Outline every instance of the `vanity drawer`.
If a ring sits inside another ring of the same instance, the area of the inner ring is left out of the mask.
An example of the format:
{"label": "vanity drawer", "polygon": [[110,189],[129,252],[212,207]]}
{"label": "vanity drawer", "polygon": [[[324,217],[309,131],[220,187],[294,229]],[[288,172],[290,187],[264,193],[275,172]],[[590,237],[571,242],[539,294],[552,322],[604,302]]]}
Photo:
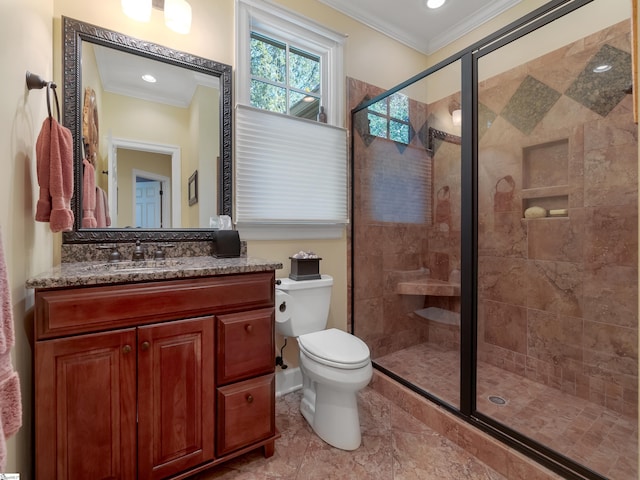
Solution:
{"label": "vanity drawer", "polygon": [[222,387],[217,389],[217,424],[216,453],[218,457],[266,438],[275,435],[275,374],[271,374]]}
{"label": "vanity drawer", "polygon": [[203,314],[222,313],[239,309],[271,307],[274,301],[274,274],[269,271],[239,275],[232,275],[157,282],[147,282],[91,287],[70,288],[55,290],[44,290],[36,292],[36,335],[38,339],[81,333],[181,318]]}
{"label": "vanity drawer", "polygon": [[256,376],[274,372],[275,368],[274,309],[270,307],[251,311],[217,316],[217,355],[216,380],[217,386]]}

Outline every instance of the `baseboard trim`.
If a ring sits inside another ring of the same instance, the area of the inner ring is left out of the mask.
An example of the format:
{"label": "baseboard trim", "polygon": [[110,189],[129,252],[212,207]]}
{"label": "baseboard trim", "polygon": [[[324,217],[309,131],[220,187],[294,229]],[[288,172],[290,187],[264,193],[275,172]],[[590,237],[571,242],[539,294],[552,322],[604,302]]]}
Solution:
{"label": "baseboard trim", "polygon": [[302,388],[303,381],[302,378],[302,374],[299,367],[289,368],[285,370],[279,369],[276,373],[276,397],[278,398],[286,394],[293,392]]}

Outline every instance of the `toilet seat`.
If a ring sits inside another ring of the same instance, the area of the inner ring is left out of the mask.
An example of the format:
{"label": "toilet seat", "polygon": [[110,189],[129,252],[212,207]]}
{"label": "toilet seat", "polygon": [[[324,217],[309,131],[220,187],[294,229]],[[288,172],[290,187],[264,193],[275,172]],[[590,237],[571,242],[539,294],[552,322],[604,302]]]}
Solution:
{"label": "toilet seat", "polygon": [[355,369],[364,367],[370,364],[370,352],[366,343],[357,337],[341,330],[333,328],[332,329],[324,330],[303,335],[298,337],[298,342],[301,352],[313,360],[321,364],[337,368],[346,369]]}

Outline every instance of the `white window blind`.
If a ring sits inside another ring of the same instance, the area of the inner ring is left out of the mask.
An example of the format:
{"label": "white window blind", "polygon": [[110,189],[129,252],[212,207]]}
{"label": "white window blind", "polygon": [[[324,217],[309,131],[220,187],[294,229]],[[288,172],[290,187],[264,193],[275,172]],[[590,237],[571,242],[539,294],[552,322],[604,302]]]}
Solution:
{"label": "white window blind", "polygon": [[347,145],[346,130],[329,125],[270,112],[242,105],[236,105],[236,154],[235,158],[236,192],[235,196],[236,214],[235,219],[239,226],[255,224],[272,225],[301,225],[344,224],[348,222],[347,203]]}

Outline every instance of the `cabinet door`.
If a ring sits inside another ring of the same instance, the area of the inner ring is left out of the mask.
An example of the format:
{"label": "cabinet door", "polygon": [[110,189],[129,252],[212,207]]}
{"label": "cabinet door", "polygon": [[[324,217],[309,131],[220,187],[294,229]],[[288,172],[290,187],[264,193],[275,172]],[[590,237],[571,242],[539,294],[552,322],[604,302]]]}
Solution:
{"label": "cabinet door", "polygon": [[39,480],[94,479],[136,479],[136,379],[135,328],[106,333],[86,335],[35,343],[35,356],[36,475]]}
{"label": "cabinet door", "polygon": [[139,479],[159,479],[178,473],[213,459],[214,453],[214,317],[204,317],[147,326],[138,328],[138,394],[139,422],[138,429]]}

